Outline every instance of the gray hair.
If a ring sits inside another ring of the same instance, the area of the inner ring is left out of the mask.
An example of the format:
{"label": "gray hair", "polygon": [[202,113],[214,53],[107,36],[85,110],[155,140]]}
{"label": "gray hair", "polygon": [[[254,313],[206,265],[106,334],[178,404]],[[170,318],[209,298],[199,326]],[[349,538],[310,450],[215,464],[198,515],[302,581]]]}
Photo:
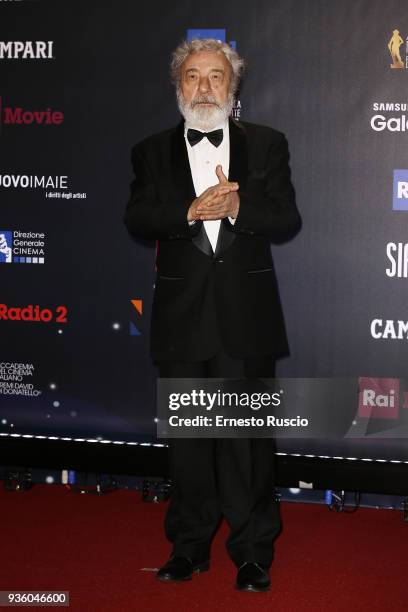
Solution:
{"label": "gray hair", "polygon": [[174,50],[170,65],[170,72],[172,81],[178,89],[180,87],[181,71],[181,67],[183,63],[189,55],[205,50],[219,52],[223,53],[231,67],[231,77],[230,92],[233,96],[236,93],[245,64],[244,60],[238,54],[230,45],[215,39],[207,38],[201,39],[194,39],[190,41],[185,40]]}

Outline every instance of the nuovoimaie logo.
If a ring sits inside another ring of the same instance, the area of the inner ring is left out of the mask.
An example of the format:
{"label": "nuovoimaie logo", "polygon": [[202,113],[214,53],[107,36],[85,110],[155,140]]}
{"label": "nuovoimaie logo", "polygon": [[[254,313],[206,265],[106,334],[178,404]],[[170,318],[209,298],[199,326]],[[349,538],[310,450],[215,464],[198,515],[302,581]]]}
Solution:
{"label": "nuovoimaie logo", "polygon": [[[392,33],[391,37],[388,42],[388,49],[391,56],[392,63],[390,65],[391,69],[408,69],[408,36],[405,41],[401,36],[399,29],[394,29]],[[404,53],[402,58],[401,54],[401,46],[404,45]]]}
{"label": "nuovoimaie logo", "polygon": [[0,229],[0,263],[36,264],[44,264],[45,258],[45,234],[42,232],[22,232],[18,230],[4,230]]}
{"label": "nuovoimaie logo", "polygon": [[408,211],[408,169],[395,169],[393,176],[393,210],[400,211]]}
{"label": "nuovoimaie logo", "polygon": [[[227,36],[226,29],[203,29],[188,29],[186,37],[188,41],[195,39],[211,38],[217,40],[221,42],[227,42],[235,50],[237,50],[237,46],[236,41],[232,40],[227,40]],[[242,105],[240,100],[236,97],[234,104],[231,115],[234,119],[239,120],[241,116]]]}

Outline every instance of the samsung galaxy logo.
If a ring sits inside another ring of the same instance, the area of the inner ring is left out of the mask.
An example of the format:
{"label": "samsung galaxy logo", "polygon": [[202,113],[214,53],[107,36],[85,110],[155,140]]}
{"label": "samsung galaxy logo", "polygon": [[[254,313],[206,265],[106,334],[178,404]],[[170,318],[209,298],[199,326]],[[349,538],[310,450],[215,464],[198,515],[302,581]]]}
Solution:
{"label": "samsung galaxy logo", "polygon": [[404,112],[408,111],[408,102],[400,103],[386,102],[388,103],[378,102],[374,102],[373,105],[373,110],[377,112],[379,111],[382,112],[386,111],[387,112]]}
{"label": "samsung galaxy logo", "polygon": [[387,119],[382,115],[378,114],[373,116],[370,123],[371,127],[374,131],[382,131],[387,130],[393,132],[401,132],[408,131],[408,119],[407,115],[403,114],[401,116],[393,117]]}
{"label": "samsung galaxy logo", "polygon": [[54,41],[0,41],[0,59],[53,59],[53,47]]}
{"label": "samsung galaxy logo", "polygon": [[[385,131],[396,132],[403,132],[408,131],[408,117],[407,113],[408,109],[408,102],[374,102],[372,105],[372,110],[376,113],[372,115],[370,122],[371,129],[377,132]],[[392,114],[391,117],[388,113]]]}

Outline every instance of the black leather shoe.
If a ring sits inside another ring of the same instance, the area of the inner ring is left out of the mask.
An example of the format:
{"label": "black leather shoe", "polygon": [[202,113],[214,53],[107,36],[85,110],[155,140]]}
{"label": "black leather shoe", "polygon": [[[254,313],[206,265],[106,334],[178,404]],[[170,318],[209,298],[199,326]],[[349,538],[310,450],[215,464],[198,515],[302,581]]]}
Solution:
{"label": "black leather shoe", "polygon": [[172,581],[176,582],[181,581],[191,580],[193,573],[198,573],[206,571],[209,569],[209,561],[202,562],[197,564],[192,563],[191,558],[179,556],[172,556],[163,567],[162,566],[156,574],[156,578],[162,581]]}
{"label": "black leather shoe", "polygon": [[238,570],[236,581],[235,588],[239,590],[262,592],[270,590],[270,584],[271,584],[267,569],[260,564],[251,562],[246,562]]}

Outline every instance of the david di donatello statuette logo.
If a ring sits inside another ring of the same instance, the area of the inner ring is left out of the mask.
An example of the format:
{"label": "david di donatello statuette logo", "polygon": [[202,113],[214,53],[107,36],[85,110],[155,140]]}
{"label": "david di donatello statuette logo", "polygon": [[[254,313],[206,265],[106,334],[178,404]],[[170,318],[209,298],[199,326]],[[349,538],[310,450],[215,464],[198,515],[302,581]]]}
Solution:
{"label": "david di donatello statuette logo", "polygon": [[[405,69],[406,67],[401,57],[400,50],[401,45],[403,45],[404,41],[400,34],[399,30],[395,29],[392,34],[391,38],[388,43],[388,48],[391,55],[392,60],[392,64],[390,64],[390,69]],[[408,44],[408,38],[407,40],[407,46]]]}

